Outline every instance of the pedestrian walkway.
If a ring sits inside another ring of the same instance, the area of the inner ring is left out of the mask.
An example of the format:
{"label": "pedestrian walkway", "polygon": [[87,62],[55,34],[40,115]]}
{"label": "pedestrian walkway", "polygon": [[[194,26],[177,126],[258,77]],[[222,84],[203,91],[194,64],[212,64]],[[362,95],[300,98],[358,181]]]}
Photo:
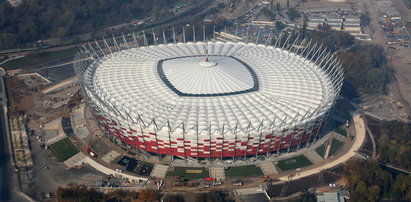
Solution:
{"label": "pedestrian walkway", "polygon": [[327,143],[326,148],[325,154],[324,155],[324,159],[328,159],[328,157],[330,150],[333,138],[334,137],[330,136]]}
{"label": "pedestrian walkway", "polygon": [[225,172],[224,167],[211,167],[210,170],[210,177],[213,178],[223,180],[225,180]]}
{"label": "pedestrian walkway", "polygon": [[[315,174],[327,169],[332,168],[340,164],[345,162],[351,158],[356,156],[356,151],[361,148],[362,145],[365,139],[366,132],[365,128],[365,124],[363,119],[359,114],[355,114],[353,120],[354,120],[355,128],[355,137],[354,142],[349,150],[341,156],[340,156],[332,161],[321,166],[317,167],[307,170],[301,171],[299,175],[292,178],[293,180],[298,179]],[[283,177],[277,178],[282,181],[287,181],[289,180],[289,176],[285,176]]]}
{"label": "pedestrian walkway", "polygon": [[334,132],[331,132],[333,138],[343,142],[346,142],[346,137],[333,131]]}
{"label": "pedestrian walkway", "polygon": [[260,166],[261,170],[263,171],[264,175],[271,175],[278,174],[278,170],[277,169],[274,165],[273,162],[263,162],[265,163],[261,163]]}
{"label": "pedestrian walkway", "polygon": [[313,151],[308,151],[308,152],[304,154],[307,158],[315,164],[323,161],[323,158],[316,152],[312,150]]}
{"label": "pedestrian walkway", "polygon": [[159,178],[165,178],[166,175],[169,167],[168,165],[155,164],[155,165],[150,176],[152,177]]}
{"label": "pedestrian walkway", "polygon": [[115,159],[121,155],[121,154],[115,151],[116,150],[111,150],[111,151],[104,155],[102,158],[103,161],[109,164]]}
{"label": "pedestrian walkway", "polygon": [[114,170],[112,169],[100,164],[96,161],[93,159],[89,157],[85,157],[83,162],[88,164],[95,169],[107,175],[112,175],[119,179],[127,180],[127,181],[139,184],[144,183],[146,183],[148,180],[149,179],[145,177],[141,177],[125,173],[122,172],[124,171]]}
{"label": "pedestrian walkway", "polygon": [[85,163],[85,158],[86,158],[85,154],[81,152],[78,153],[67,160],[63,163],[69,167],[70,167],[77,165],[81,165],[84,161]]}

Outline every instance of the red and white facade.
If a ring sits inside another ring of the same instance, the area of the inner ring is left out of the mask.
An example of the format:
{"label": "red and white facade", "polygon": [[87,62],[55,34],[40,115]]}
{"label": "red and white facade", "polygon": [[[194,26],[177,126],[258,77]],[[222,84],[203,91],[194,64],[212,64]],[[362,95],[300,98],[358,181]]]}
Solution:
{"label": "red and white facade", "polygon": [[[254,44],[210,42],[206,43],[198,42],[129,48],[106,53],[97,45],[79,53],[75,67],[90,107],[101,128],[113,139],[142,150],[160,154],[187,157],[209,158],[240,157],[297,149],[316,139],[340,91],[343,73],[340,64],[334,55],[326,54],[325,50],[308,45],[303,49],[293,50],[291,45],[289,49]],[[92,56],[96,58],[91,64],[81,59]]]}

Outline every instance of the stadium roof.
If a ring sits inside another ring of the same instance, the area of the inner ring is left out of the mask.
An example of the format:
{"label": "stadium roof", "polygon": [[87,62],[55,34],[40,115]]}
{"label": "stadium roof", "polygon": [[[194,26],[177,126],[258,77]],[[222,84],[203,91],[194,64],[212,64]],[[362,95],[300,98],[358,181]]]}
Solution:
{"label": "stadium roof", "polygon": [[183,56],[183,57],[161,60],[157,66],[159,74],[166,85],[177,94],[181,96],[221,96],[244,93],[258,90],[258,79],[254,71],[249,66],[233,56],[199,56],[189,57]]}
{"label": "stadium roof", "polygon": [[[173,44],[135,48],[120,51],[95,61],[86,71],[85,82],[92,89],[92,93],[106,102],[104,105],[113,106],[119,110],[127,112],[128,116],[135,118],[141,116],[142,120],[148,123],[155,119],[157,125],[161,127],[167,126],[167,120],[172,127],[184,123],[186,130],[193,129],[198,125],[198,130],[219,130],[224,127],[227,129],[237,127],[241,129],[249,127],[255,128],[272,124],[290,123],[296,120],[308,119],[313,120],[327,111],[331,106],[335,98],[336,89],[330,78],[321,68],[310,61],[296,54],[277,48],[260,45],[228,42],[204,43],[198,43]],[[207,44],[210,63],[204,64]],[[101,102],[101,108],[106,108]]]}

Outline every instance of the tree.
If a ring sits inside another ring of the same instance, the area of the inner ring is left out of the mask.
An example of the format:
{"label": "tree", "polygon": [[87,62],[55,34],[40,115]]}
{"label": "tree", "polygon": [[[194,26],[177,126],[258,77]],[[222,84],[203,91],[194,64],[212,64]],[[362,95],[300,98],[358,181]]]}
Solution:
{"label": "tree", "polygon": [[149,200],[152,201],[157,201],[158,199],[158,195],[155,190],[150,190],[149,195]]}
{"label": "tree", "polygon": [[31,42],[35,41],[41,38],[52,37],[65,37],[95,30],[99,28],[126,22],[132,19],[141,19],[153,16],[157,18],[162,10],[167,14],[167,9],[175,5],[180,0],[153,0],[149,1],[143,0],[129,0],[125,1],[111,0],[86,1],[82,0],[46,0],[40,1],[28,0],[23,2],[17,7],[11,7],[8,1],[0,1],[0,49],[20,47],[22,44],[31,46]]}
{"label": "tree", "polygon": [[184,202],[184,198],[180,195],[173,195],[167,194],[164,199],[164,202]]}
{"label": "tree", "polygon": [[345,78],[348,83],[353,86],[358,90],[367,89],[367,93],[371,94],[376,93],[384,92],[384,88],[386,81],[385,74],[385,70],[381,67],[385,62],[384,51],[381,46],[369,45],[363,45],[359,46],[355,46],[341,53],[339,57],[343,65],[345,73]]}
{"label": "tree", "polygon": [[140,192],[138,197],[139,199],[144,201],[149,200],[150,196],[150,195],[149,191],[148,191],[144,189],[145,190],[141,190],[141,192]]}
{"label": "tree", "polygon": [[103,194],[100,193],[91,188],[87,188],[86,186],[73,185],[66,188],[59,187],[56,193],[56,197],[58,201],[68,201],[66,202],[73,201],[102,201],[104,197],[103,198]]}
{"label": "tree", "polygon": [[227,194],[225,192],[221,191],[212,191],[207,194],[207,201],[210,202],[224,202],[227,196]]}
{"label": "tree", "polygon": [[352,161],[347,162],[344,166],[344,174],[349,181],[350,199],[354,201],[379,201],[383,198],[397,201],[402,200],[409,200],[410,193],[411,189],[411,175],[404,176],[406,175],[401,174],[394,178],[391,174],[384,170],[379,166],[378,162],[372,159],[368,159],[366,162]]}
{"label": "tree", "polygon": [[299,201],[304,202],[316,202],[317,200],[315,194],[307,191],[308,190],[305,190],[300,194],[301,200]]}
{"label": "tree", "polygon": [[207,202],[207,198],[205,194],[201,193],[200,194],[196,194],[194,198],[194,201],[197,202]]}
{"label": "tree", "polygon": [[277,2],[276,6],[276,10],[279,11],[283,10],[282,9],[281,6],[279,2]]}

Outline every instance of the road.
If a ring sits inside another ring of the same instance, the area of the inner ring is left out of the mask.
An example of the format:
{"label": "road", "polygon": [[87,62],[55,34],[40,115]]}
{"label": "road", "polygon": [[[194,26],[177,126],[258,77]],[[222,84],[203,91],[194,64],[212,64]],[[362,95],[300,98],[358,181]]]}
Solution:
{"label": "road", "polygon": [[[154,30],[172,26],[183,22],[188,21],[198,16],[208,13],[212,9],[218,5],[213,1],[209,1],[213,3],[206,3],[203,7],[197,8],[198,12],[194,14],[188,14],[181,16],[176,16],[165,21],[160,23],[154,22],[148,25],[144,29],[134,30],[135,34],[140,34],[141,37],[143,30],[150,30],[154,29]],[[94,43],[95,39],[91,39],[88,41],[68,44],[66,45],[53,45],[52,47],[29,50],[15,49],[17,50],[10,53],[6,53],[2,54],[0,50],[0,55],[6,55],[10,57],[18,56],[27,55],[34,53],[38,53],[54,51],[63,50],[76,47],[79,47],[83,45],[88,45],[89,42]],[[123,23],[110,27],[115,27],[130,26],[131,23]],[[88,32],[76,35],[82,37],[80,36],[92,34],[95,32]],[[124,34],[130,33],[133,31],[132,29],[125,32]],[[103,33],[108,27],[99,30]],[[49,39],[43,39],[43,41],[47,41]],[[158,21],[162,21],[165,19],[161,19]],[[101,38],[98,42],[102,42]],[[104,35],[104,34],[100,36],[102,37]],[[6,49],[2,51],[7,51]]]}
{"label": "road", "polygon": [[[368,119],[364,118],[365,126],[366,126],[366,131],[368,134],[368,135],[370,138],[372,144],[373,150],[372,157],[375,158],[377,157],[376,150],[377,150],[375,138],[374,138],[373,134],[368,125],[367,120]],[[365,117],[365,114],[363,113],[361,113],[363,117]]]}
{"label": "road", "polygon": [[94,60],[94,58],[90,58],[92,57],[88,58],[85,58],[77,61],[73,59],[68,61],[68,62],[59,63],[57,64],[48,66],[48,65],[42,67],[37,69],[37,70],[41,70],[50,69],[63,66],[71,64],[75,64],[73,63],[83,61],[90,60]]}
{"label": "road", "polygon": [[[7,134],[4,127],[4,118],[5,117],[1,116],[1,121],[0,128],[1,132],[0,151],[0,171],[1,175],[0,192],[0,200],[9,200],[11,197],[10,189],[12,188],[10,177],[10,173],[12,173],[11,169],[9,168],[10,166],[10,160],[9,156],[8,149],[6,134]],[[1,109],[1,114],[4,114],[2,107]]]}
{"label": "road", "polygon": [[25,201],[32,201],[25,194],[21,193],[19,186],[17,173],[14,172],[14,168],[12,165],[12,158],[10,154],[10,147],[8,143],[9,141],[8,134],[9,134],[5,126],[6,126],[3,105],[0,108],[0,128],[1,132],[0,149],[0,180],[1,178],[0,187],[0,201],[14,201],[18,202]]}
{"label": "road", "polygon": [[369,12],[369,16],[371,20],[369,28],[370,28],[370,32],[372,37],[373,43],[378,44],[384,47],[386,44],[385,42],[386,40],[383,34],[383,31],[380,24],[378,22],[379,16],[376,10],[374,5],[374,1],[370,0],[366,0],[366,5],[364,5],[364,8]]}
{"label": "road", "polygon": [[[309,176],[321,172],[322,170],[326,170],[332,168],[341,164],[347,161],[353,157],[357,154],[357,150],[360,149],[365,139],[366,133],[365,123],[361,115],[357,114],[356,114],[353,119],[355,126],[356,135],[355,138],[354,142],[352,146],[346,153],[334,160],[322,166],[307,170],[302,171],[298,174],[296,176],[292,177],[292,181],[293,180]],[[278,178],[282,181],[288,181],[289,177],[287,176],[286,176]]]}

